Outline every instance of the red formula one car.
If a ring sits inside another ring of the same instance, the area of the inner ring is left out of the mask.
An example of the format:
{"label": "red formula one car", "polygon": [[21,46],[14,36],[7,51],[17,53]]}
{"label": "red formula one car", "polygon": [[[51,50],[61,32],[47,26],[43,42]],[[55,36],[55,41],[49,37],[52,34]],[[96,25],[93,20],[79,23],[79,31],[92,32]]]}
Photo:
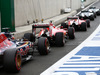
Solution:
{"label": "red formula one car", "polygon": [[35,30],[36,32],[36,28],[42,28],[38,35],[38,39],[40,37],[44,37],[48,38],[50,45],[63,46],[64,46],[66,39],[67,38],[74,39],[75,37],[74,32],[74,28],[72,27],[71,26],[68,30],[67,28],[63,29],[57,28],[51,23],[34,23],[32,27],[34,33]]}
{"label": "red formula one car", "polygon": [[0,34],[0,67],[4,67],[5,71],[10,72],[19,72],[21,68],[21,63],[28,60],[32,59],[33,55],[34,49],[37,48],[39,53],[41,54],[39,55],[47,55],[49,52],[50,47],[49,44],[48,39],[45,37],[40,37],[38,40],[38,45],[35,40],[36,40],[35,36],[31,33],[28,33],[24,34],[24,35],[23,39],[20,39],[14,40],[11,33],[9,32],[3,32],[1,33]]}
{"label": "red formula one car", "polygon": [[85,20],[78,19],[80,18],[76,16],[74,17],[68,17],[67,19],[67,23],[63,23],[62,22],[61,27],[66,28],[70,27],[74,27],[75,31],[79,30],[86,31],[87,31],[87,27],[90,27],[90,20],[89,19]]}

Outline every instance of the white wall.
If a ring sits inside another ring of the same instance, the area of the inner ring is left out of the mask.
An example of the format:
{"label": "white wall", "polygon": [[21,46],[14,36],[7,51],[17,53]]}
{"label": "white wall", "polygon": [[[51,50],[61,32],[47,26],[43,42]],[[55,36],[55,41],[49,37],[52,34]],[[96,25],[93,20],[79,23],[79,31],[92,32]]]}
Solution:
{"label": "white wall", "polygon": [[[71,5],[72,9],[73,10],[77,9],[81,7],[81,1],[79,0],[14,0],[15,2],[14,1],[15,5],[15,25],[17,26],[26,25],[27,24],[27,20],[29,20],[31,24],[33,21],[33,20],[37,20],[35,19],[41,20],[42,18],[45,19],[55,16],[60,14],[60,10],[63,8],[70,7]],[[96,0],[87,0],[87,1],[83,3],[86,5],[87,5]],[[71,2],[73,3],[70,3]]]}

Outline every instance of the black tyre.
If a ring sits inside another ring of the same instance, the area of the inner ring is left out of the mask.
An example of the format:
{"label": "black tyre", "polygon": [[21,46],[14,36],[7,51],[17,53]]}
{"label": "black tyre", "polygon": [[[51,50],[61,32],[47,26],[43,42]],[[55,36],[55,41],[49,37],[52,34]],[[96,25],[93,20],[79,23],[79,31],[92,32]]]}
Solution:
{"label": "black tyre", "polygon": [[86,20],[87,26],[88,27],[90,27],[90,20],[88,19]]}
{"label": "black tyre", "polygon": [[95,12],[94,15],[95,19],[97,16]]}
{"label": "black tyre", "polygon": [[4,68],[6,72],[19,72],[21,68],[21,54],[15,49],[9,49],[5,51],[4,56]]}
{"label": "black tyre", "polygon": [[96,17],[97,16],[95,12],[93,12],[94,16],[95,19]]}
{"label": "black tyre", "polygon": [[61,23],[61,28],[68,28],[68,25],[65,23]]}
{"label": "black tyre", "polygon": [[25,33],[24,35],[24,39],[26,39],[32,42],[36,41],[35,40],[35,35],[34,35],[31,33]]}
{"label": "black tyre", "polygon": [[38,51],[40,55],[47,55],[50,51],[50,45],[48,39],[45,37],[40,37],[38,41]]}
{"label": "black tyre", "polygon": [[92,14],[90,17],[90,20],[94,21],[94,16]]}
{"label": "black tyre", "polygon": [[82,22],[81,25],[81,30],[83,31],[87,31],[87,24],[84,22]]}
{"label": "black tyre", "polygon": [[82,16],[79,16],[79,19],[82,19]]}
{"label": "black tyre", "polygon": [[74,33],[74,29],[75,28],[71,27],[69,28],[68,29],[68,33],[69,39],[74,39],[75,37]]}
{"label": "black tyre", "polygon": [[78,31],[78,26],[74,23],[71,25],[74,27],[75,31]]}
{"label": "black tyre", "polygon": [[99,16],[100,16],[100,9],[96,14]]}
{"label": "black tyre", "polygon": [[65,38],[63,32],[59,32],[55,34],[55,45],[59,47],[64,46],[65,42]]}

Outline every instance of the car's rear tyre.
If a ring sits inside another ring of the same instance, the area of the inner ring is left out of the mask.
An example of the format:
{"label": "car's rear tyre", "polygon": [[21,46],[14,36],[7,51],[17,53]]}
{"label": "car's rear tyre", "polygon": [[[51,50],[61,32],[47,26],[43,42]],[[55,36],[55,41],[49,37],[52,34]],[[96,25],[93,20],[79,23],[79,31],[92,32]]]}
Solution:
{"label": "car's rear tyre", "polygon": [[45,37],[40,37],[38,40],[38,51],[40,55],[47,55],[50,51],[50,45],[48,39]]}
{"label": "car's rear tyre", "polygon": [[65,38],[63,32],[59,32],[55,34],[55,45],[59,47],[64,46],[65,42]]}
{"label": "car's rear tyre", "polygon": [[81,25],[81,30],[83,31],[87,31],[87,26],[85,22],[82,22]]}
{"label": "car's rear tyre", "polygon": [[99,16],[100,16],[100,9],[96,14]]}
{"label": "car's rear tyre", "polygon": [[95,19],[97,16],[95,12],[94,15]]}
{"label": "car's rear tyre", "polygon": [[68,25],[65,23],[61,23],[61,28],[68,28]]}
{"label": "car's rear tyre", "polygon": [[35,40],[35,35],[34,35],[31,33],[25,33],[24,35],[24,39],[28,40],[29,41],[34,42]]}
{"label": "car's rear tyre", "polygon": [[90,20],[94,21],[94,16],[92,15],[88,18],[90,18]]}
{"label": "car's rear tyre", "polygon": [[69,39],[74,39],[75,37],[74,33],[74,29],[75,28],[71,27],[69,28],[68,29],[68,33]]}
{"label": "car's rear tyre", "polygon": [[88,27],[90,27],[90,20],[88,19],[86,20],[87,26]]}
{"label": "car's rear tyre", "polygon": [[95,12],[93,12],[94,16],[95,19],[97,16]]}
{"label": "car's rear tyre", "polygon": [[80,17],[79,15],[79,19],[82,19],[81,15]]}
{"label": "car's rear tyre", "polygon": [[9,49],[5,51],[4,56],[4,68],[6,72],[19,72],[21,68],[21,61],[22,63],[21,59],[21,55],[19,51],[18,52],[15,48],[13,49]]}
{"label": "car's rear tyre", "polygon": [[78,26],[74,23],[71,25],[74,27],[75,31],[78,31]]}

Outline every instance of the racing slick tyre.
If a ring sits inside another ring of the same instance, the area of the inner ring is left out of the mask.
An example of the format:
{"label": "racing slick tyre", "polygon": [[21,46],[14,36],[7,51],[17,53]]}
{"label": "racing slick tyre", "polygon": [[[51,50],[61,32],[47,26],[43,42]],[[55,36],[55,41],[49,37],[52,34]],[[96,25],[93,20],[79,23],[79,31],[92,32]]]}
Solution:
{"label": "racing slick tyre", "polygon": [[94,16],[92,15],[88,18],[90,18],[90,20],[94,21]]}
{"label": "racing slick tyre", "polygon": [[74,39],[75,37],[74,33],[74,29],[75,28],[71,27],[69,28],[68,29],[68,33],[69,39]]}
{"label": "racing slick tyre", "polygon": [[94,16],[95,19],[97,16],[95,12],[93,12]]}
{"label": "racing slick tyre", "polygon": [[79,19],[82,19],[82,16],[79,15]]}
{"label": "racing slick tyre", "polygon": [[28,40],[32,42],[35,42],[35,35],[34,35],[31,33],[25,33],[24,35],[24,39]]}
{"label": "racing slick tyre", "polygon": [[5,71],[8,72],[15,72],[16,73],[20,71],[21,67],[21,55],[19,51],[18,52],[15,48],[13,49],[9,49],[5,51],[4,56],[4,61],[3,62],[5,63],[3,63]]}
{"label": "racing slick tyre", "polygon": [[59,32],[55,34],[55,45],[59,47],[64,46],[65,42],[65,38],[63,32]]}
{"label": "racing slick tyre", "polygon": [[74,27],[75,31],[78,31],[78,26],[74,23],[71,25]]}
{"label": "racing slick tyre", "polygon": [[61,28],[68,28],[68,25],[65,23],[61,23]]}
{"label": "racing slick tyre", "polygon": [[99,16],[100,16],[100,9],[96,14]]}
{"label": "racing slick tyre", "polygon": [[90,20],[88,19],[86,20],[87,26],[88,27],[90,27]]}
{"label": "racing slick tyre", "polygon": [[47,55],[50,51],[50,45],[48,39],[45,37],[40,37],[38,41],[38,51],[40,55]]}
{"label": "racing slick tyre", "polygon": [[81,30],[83,31],[87,31],[87,26],[86,22],[82,22],[81,25]]}
{"label": "racing slick tyre", "polygon": [[94,15],[95,19],[97,16],[95,12]]}

